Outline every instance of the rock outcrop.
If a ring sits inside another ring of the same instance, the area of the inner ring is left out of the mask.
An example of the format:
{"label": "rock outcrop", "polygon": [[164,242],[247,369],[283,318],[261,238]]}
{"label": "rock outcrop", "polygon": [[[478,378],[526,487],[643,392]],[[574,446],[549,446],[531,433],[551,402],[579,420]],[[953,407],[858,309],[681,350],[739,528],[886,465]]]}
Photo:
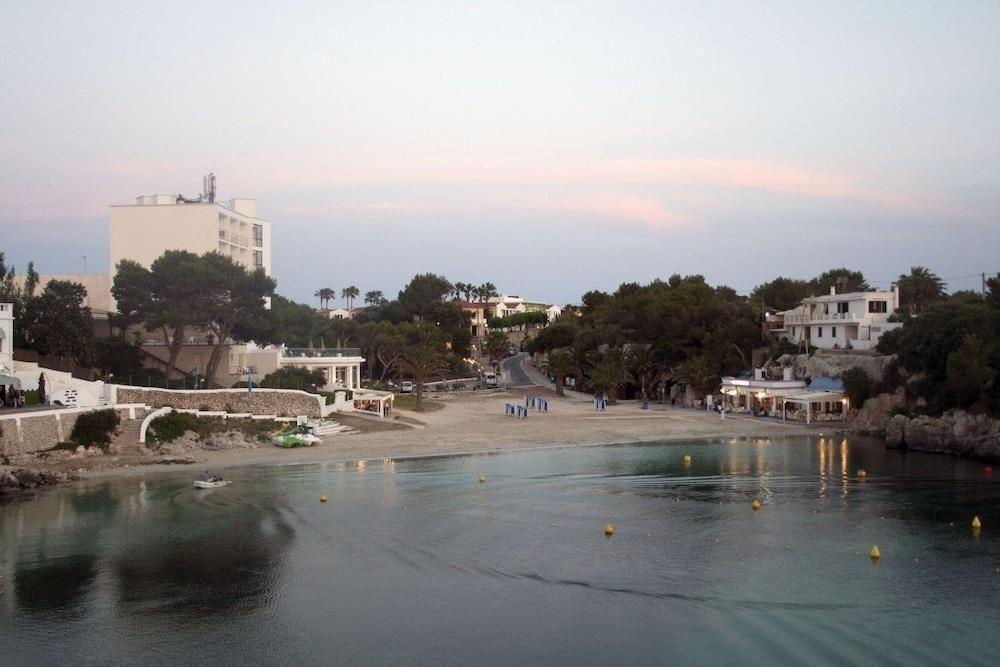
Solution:
{"label": "rock outcrop", "polygon": [[944,453],[996,461],[1000,461],[1000,421],[983,415],[973,415],[961,410],[948,411],[939,417],[895,415],[889,419],[884,428],[884,436],[888,446],[920,451]]}
{"label": "rock outcrop", "polygon": [[817,352],[811,356],[803,354],[795,355],[785,355],[778,358],[777,365],[781,367],[793,367],[796,377],[816,378],[820,377],[839,378],[848,370],[855,367],[860,367],[876,382],[882,378],[886,368],[895,357],[871,354],[853,354],[844,352],[832,353]]}
{"label": "rock outcrop", "polygon": [[66,473],[56,473],[51,471],[28,468],[11,469],[0,467],[0,494],[15,492],[58,483],[70,478]]}

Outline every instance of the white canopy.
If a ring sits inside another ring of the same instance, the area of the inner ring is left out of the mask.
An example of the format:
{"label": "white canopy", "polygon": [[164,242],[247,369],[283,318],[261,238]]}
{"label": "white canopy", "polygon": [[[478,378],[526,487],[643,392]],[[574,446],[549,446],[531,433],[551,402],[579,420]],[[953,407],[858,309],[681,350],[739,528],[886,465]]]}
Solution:
{"label": "white canopy", "polygon": [[810,392],[803,392],[788,394],[783,397],[784,402],[801,403],[814,403],[840,401],[844,398],[843,392],[825,391],[812,391]]}

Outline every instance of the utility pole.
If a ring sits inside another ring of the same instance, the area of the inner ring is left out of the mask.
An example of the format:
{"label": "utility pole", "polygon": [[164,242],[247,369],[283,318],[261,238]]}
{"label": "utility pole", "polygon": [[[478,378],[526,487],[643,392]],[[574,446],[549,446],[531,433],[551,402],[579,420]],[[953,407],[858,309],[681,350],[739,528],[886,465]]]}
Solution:
{"label": "utility pole", "polygon": [[981,275],[981,292],[984,297],[985,297],[986,293],[986,274],[984,271]]}
{"label": "utility pole", "polygon": [[81,259],[83,260],[84,272],[85,276],[87,273],[87,256],[82,254]]}

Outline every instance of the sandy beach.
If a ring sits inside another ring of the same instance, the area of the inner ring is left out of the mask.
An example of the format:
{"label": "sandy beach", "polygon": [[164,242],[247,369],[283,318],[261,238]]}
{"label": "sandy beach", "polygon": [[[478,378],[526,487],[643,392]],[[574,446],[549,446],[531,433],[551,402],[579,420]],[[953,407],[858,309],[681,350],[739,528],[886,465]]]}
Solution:
{"label": "sandy beach", "polygon": [[84,472],[84,478],[129,476],[191,468],[218,470],[235,467],[447,455],[466,453],[500,452],[529,448],[735,437],[770,437],[820,432],[814,427],[729,417],[722,421],[716,414],[697,410],[656,405],[645,411],[638,402],[622,402],[601,412],[596,411],[590,401],[556,397],[551,390],[533,388],[531,394],[547,396],[549,403],[549,412],[532,411],[526,420],[505,415],[505,403],[523,403],[524,390],[510,390],[487,393],[472,392],[431,394],[426,398],[438,404],[440,409],[424,412],[396,410],[392,421],[381,422],[374,418],[334,415],[339,421],[366,430],[355,434],[329,436],[313,447],[287,450],[263,444],[259,448],[193,452],[196,463],[165,465],[131,465],[127,467]]}

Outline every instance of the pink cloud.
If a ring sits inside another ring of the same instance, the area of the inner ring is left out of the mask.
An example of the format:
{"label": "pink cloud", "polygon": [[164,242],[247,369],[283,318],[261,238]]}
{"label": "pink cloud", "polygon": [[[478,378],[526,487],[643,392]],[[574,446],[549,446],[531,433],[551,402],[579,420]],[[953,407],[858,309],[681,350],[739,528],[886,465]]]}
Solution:
{"label": "pink cloud", "polygon": [[533,200],[526,202],[523,208],[553,210],[600,217],[616,222],[639,223],[654,227],[676,227],[693,222],[689,216],[668,209],[656,198],[616,193],[598,193],[560,198]]}

